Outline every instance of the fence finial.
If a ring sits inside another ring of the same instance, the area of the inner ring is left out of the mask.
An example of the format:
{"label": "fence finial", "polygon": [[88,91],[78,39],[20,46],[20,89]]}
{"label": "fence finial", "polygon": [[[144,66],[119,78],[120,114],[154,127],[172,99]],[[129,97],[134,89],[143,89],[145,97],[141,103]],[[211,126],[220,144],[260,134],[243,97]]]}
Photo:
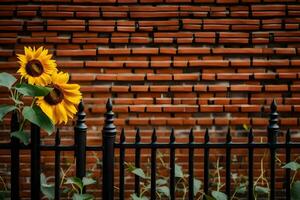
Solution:
{"label": "fence finial", "polygon": [[102,133],[103,139],[102,138],[103,146],[103,167],[102,174],[103,172],[102,187],[102,191],[104,191],[102,194],[102,199],[109,200],[113,200],[114,198],[114,147],[116,132],[116,127],[113,122],[114,122],[114,114],[112,110],[112,100],[109,98],[106,104],[106,108],[107,110],[105,114],[105,123],[103,127]]}
{"label": "fence finial", "polygon": [[[86,112],[85,114],[84,109],[84,105],[82,100],[81,100],[78,106],[77,118],[75,127],[75,131],[86,131],[87,127],[85,123]],[[79,130],[76,130],[77,129]]]}
{"label": "fence finial", "polygon": [[76,148],[75,152],[76,160],[76,176],[80,178],[82,178],[85,176],[86,170],[86,148],[85,150],[86,144],[86,137],[87,125],[85,124],[85,120],[86,114],[84,111],[84,105],[82,100],[81,100],[78,106],[77,118],[75,128],[74,126],[74,130],[75,132],[74,137]]}
{"label": "fence finial", "polygon": [[277,111],[277,105],[275,99],[273,99],[273,100],[270,107],[271,108],[271,112],[269,116],[268,134],[268,139],[269,143],[276,143],[278,133],[279,133],[278,117],[279,115]]}

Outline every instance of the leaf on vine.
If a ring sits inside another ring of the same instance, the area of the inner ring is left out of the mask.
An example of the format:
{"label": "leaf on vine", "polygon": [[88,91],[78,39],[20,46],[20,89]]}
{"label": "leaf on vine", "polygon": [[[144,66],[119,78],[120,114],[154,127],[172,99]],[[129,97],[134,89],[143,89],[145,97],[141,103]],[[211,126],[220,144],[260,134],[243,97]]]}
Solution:
{"label": "leaf on vine", "polygon": [[66,184],[71,184],[76,185],[81,191],[83,188],[83,184],[81,179],[77,177],[71,177],[67,178],[67,179],[65,183]]}
{"label": "leaf on vine", "polygon": [[175,165],[175,177],[179,178],[183,178],[184,176],[182,169],[182,167],[180,165],[176,164]]}
{"label": "leaf on vine", "polygon": [[291,193],[291,200],[300,200],[300,191],[299,193],[300,189],[300,182],[299,180],[297,181],[292,184]]}
{"label": "leaf on vine", "polygon": [[131,194],[131,196],[132,200],[150,200],[146,197],[139,197],[134,193],[135,194]]}
{"label": "leaf on vine", "polygon": [[247,191],[247,187],[245,185],[241,185],[235,188],[235,192],[239,194],[245,194]]}
{"label": "leaf on vine", "polygon": [[25,106],[23,109],[22,113],[25,119],[35,124],[46,131],[50,136],[54,131],[54,126],[52,122],[46,114],[42,111],[40,107],[36,106],[31,107],[29,106]]}
{"label": "leaf on vine", "polygon": [[270,189],[266,187],[259,186],[255,186],[255,192],[259,193],[268,194],[270,191]]}
{"label": "leaf on vine", "polygon": [[156,185],[160,186],[164,185],[168,183],[167,180],[163,179],[157,179],[156,181]]}
{"label": "leaf on vine", "polygon": [[17,79],[15,77],[8,73],[5,72],[1,72],[3,73],[0,73],[0,86],[3,86],[9,88],[10,90],[12,86],[16,81]]}
{"label": "leaf on vine", "polygon": [[144,179],[146,179],[147,178],[144,172],[141,168],[136,168],[130,172]]}
{"label": "leaf on vine", "polygon": [[52,88],[46,87],[34,85],[23,83],[19,84],[17,84],[15,88],[17,91],[25,96],[33,96],[31,97],[45,96],[54,89]]}
{"label": "leaf on vine", "polygon": [[55,188],[53,184],[48,184],[47,181],[45,174],[41,173],[40,178],[41,183],[41,187],[40,188],[42,192],[45,196],[46,197],[50,200],[54,199],[55,197]]}
{"label": "leaf on vine", "polygon": [[93,200],[94,199],[93,195],[89,194],[79,194],[75,193],[72,198],[72,200]]}
{"label": "leaf on vine", "polygon": [[18,130],[20,131],[16,131],[11,133],[11,137],[15,137],[19,139],[23,144],[24,142],[24,145],[28,145],[30,140],[30,138],[29,134],[28,134],[22,130]]}
{"label": "leaf on vine", "polygon": [[163,195],[166,195],[164,196],[170,197],[170,189],[166,186],[161,186],[157,188],[157,191]]}
{"label": "leaf on vine", "polygon": [[0,105],[0,120],[1,122],[3,118],[10,112],[16,109],[16,107],[12,105]]}
{"label": "leaf on vine", "polygon": [[218,191],[212,191],[212,196],[217,200],[227,200],[228,199],[226,194],[222,192]]}
{"label": "leaf on vine", "polygon": [[200,190],[201,186],[202,186],[202,182],[199,180],[195,178],[194,177],[194,181],[192,182],[194,182],[193,186],[194,192],[194,196],[196,196]]}
{"label": "leaf on vine", "polygon": [[300,169],[300,164],[294,161],[290,162],[284,165],[282,168],[291,169],[291,170],[296,171]]}
{"label": "leaf on vine", "polygon": [[83,186],[91,185],[97,183],[95,182],[97,181],[92,178],[84,177],[83,176],[82,181]]}

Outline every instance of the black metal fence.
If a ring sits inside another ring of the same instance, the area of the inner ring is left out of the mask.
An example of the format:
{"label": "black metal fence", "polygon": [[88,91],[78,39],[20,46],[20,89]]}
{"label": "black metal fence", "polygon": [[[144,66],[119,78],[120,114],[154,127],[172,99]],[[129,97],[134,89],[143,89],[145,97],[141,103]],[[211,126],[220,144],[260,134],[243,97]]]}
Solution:
{"label": "black metal fence", "polygon": [[[60,191],[59,187],[60,179],[60,151],[74,151],[76,159],[76,176],[80,178],[84,177],[86,173],[86,151],[102,151],[103,156],[102,183],[102,200],[114,200],[114,171],[115,149],[119,149],[119,199],[125,199],[125,183],[124,179],[125,171],[125,155],[126,149],[135,149],[135,166],[139,167],[141,163],[141,149],[151,149],[151,184],[150,195],[152,200],[156,199],[156,174],[157,166],[156,159],[158,149],[165,149],[169,151],[169,177],[170,199],[173,200],[176,198],[175,189],[175,163],[176,149],[188,149],[188,182],[189,188],[188,195],[188,199],[194,199],[193,183],[194,179],[194,151],[198,149],[202,149],[204,153],[203,170],[204,170],[203,181],[204,193],[208,193],[210,188],[209,181],[209,158],[211,149],[225,149],[226,153],[225,184],[225,192],[229,198],[232,194],[231,179],[232,149],[246,149],[248,152],[248,200],[254,199],[253,191],[254,181],[254,149],[268,149],[270,154],[269,158],[270,182],[270,200],[275,199],[276,167],[276,151],[280,149],[285,149],[285,162],[290,162],[292,149],[300,149],[300,143],[291,142],[290,132],[286,131],[286,139],[284,143],[277,142],[277,137],[279,132],[277,106],[274,100],[272,103],[269,124],[267,129],[268,133],[268,142],[264,143],[255,143],[252,128],[248,134],[248,142],[244,143],[236,143],[232,142],[230,128],[227,134],[225,143],[211,143],[208,129],[206,129],[203,143],[195,142],[193,130],[189,132],[189,141],[186,143],[175,143],[176,137],[172,128],[168,144],[158,142],[155,128],[152,134],[150,143],[142,143],[139,131],[136,132],[135,142],[131,143],[126,142],[124,129],[120,133],[120,142],[115,143],[116,132],[116,128],[114,124],[114,114],[112,111],[112,101],[109,99],[106,106],[105,121],[102,134],[103,135],[102,146],[86,146],[86,135],[87,127],[85,123],[85,116],[83,104],[80,102],[74,134],[75,145],[70,146],[60,145],[60,139],[59,132],[56,133],[55,145],[40,145],[40,128],[31,124],[31,142],[27,147],[19,143],[18,139],[12,138],[10,143],[0,144],[0,149],[11,149],[11,199],[15,200],[20,198],[19,176],[20,164],[20,150],[28,148],[31,152],[31,199],[41,199],[41,193],[36,191],[40,184],[40,175],[41,169],[40,165],[40,151],[55,151],[55,199],[60,199]],[[290,199],[291,195],[290,190],[290,170],[285,168],[285,178],[284,182],[286,199]],[[19,126],[17,114],[13,113],[11,123],[11,131],[18,130]],[[140,177],[135,175],[134,190],[136,194],[140,194]]]}

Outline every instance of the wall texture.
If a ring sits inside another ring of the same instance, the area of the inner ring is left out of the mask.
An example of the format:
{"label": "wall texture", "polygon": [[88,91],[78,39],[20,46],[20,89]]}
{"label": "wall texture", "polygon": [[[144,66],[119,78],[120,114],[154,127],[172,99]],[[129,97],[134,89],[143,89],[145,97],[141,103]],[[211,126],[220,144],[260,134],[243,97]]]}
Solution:
{"label": "wall texture", "polygon": [[[294,0],[281,1],[277,0],[104,0],[2,0],[0,8],[0,52],[1,58],[0,67],[1,71],[15,72],[18,67],[15,54],[22,53],[24,45],[43,46],[49,48],[57,60],[60,68],[71,73],[73,81],[81,84],[88,115],[88,125],[101,125],[102,121],[98,118],[104,111],[104,103],[108,97],[113,97],[117,116],[117,124],[131,128],[139,126],[172,126],[183,125],[188,126],[235,125],[250,124],[257,126],[266,125],[265,115],[256,113],[267,110],[272,98],[276,98],[283,118],[280,122],[284,125],[299,126],[300,103],[299,92],[300,61],[299,57],[300,35],[299,28],[300,18],[300,6],[298,1]],[[1,103],[5,101],[1,97]]]}
{"label": "wall texture", "polygon": [[[271,100],[276,98],[281,116],[281,126],[295,128],[299,127],[300,105],[300,30],[300,9],[299,0],[119,0],[0,0],[0,70],[13,73],[18,69],[15,53],[23,53],[23,46],[43,46],[50,49],[62,70],[70,72],[72,81],[80,84],[86,106],[87,120],[89,127],[89,143],[99,143],[99,131],[103,123],[104,104],[109,96],[114,100],[114,110],[116,114],[116,124],[127,129],[157,127],[162,128],[171,126],[182,129],[193,127],[200,129],[214,126],[218,128],[229,124],[233,129],[242,130],[244,125],[252,125],[258,128],[265,128],[268,122],[267,114]],[[1,87],[0,104],[7,102],[6,94]],[[6,120],[1,131],[8,130],[8,120]],[[28,157],[24,156],[23,161],[27,163]],[[25,170],[22,175],[26,176],[29,172]],[[72,132],[65,132],[72,137]]]}

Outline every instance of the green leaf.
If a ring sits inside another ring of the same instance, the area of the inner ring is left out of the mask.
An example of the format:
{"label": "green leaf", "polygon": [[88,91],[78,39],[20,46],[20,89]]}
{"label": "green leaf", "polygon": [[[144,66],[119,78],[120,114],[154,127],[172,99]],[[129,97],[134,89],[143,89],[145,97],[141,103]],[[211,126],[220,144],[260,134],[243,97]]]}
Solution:
{"label": "green leaf", "polygon": [[92,200],[94,198],[93,195],[89,194],[79,194],[75,193],[72,198],[74,200]]}
{"label": "green leaf", "polygon": [[18,130],[20,131],[16,131],[11,133],[11,137],[15,137],[19,139],[20,141],[24,143],[24,145],[28,145],[29,143],[30,138],[29,134],[28,134],[22,130]]}
{"label": "green leaf", "polygon": [[55,188],[53,184],[48,184],[47,181],[46,177],[42,172],[40,176],[41,184],[41,190],[44,195],[50,200],[54,199],[55,197]]}
{"label": "green leaf", "polygon": [[10,74],[5,72],[1,72],[3,73],[0,73],[0,86],[2,86],[6,87],[10,89],[15,82],[16,82],[16,78]]}
{"label": "green leaf", "polygon": [[194,177],[194,181],[192,182],[194,182],[193,187],[194,192],[194,196],[196,196],[200,190],[201,186],[202,186],[202,182],[199,180],[195,178]]}
{"label": "green leaf", "polygon": [[76,185],[81,191],[83,188],[83,184],[81,179],[77,177],[71,177],[67,178],[67,179],[65,183],[66,184],[71,184]]}
{"label": "green leaf", "polygon": [[34,97],[41,96],[45,96],[54,89],[52,88],[46,87],[34,85],[23,83],[16,85],[16,89],[17,91],[25,96],[30,96]]}
{"label": "green leaf", "polygon": [[30,106],[25,106],[23,109],[22,113],[24,117],[24,118],[40,127],[40,128],[44,129],[50,136],[53,133],[55,128],[51,120],[49,119],[47,115],[43,113],[43,111],[38,106],[28,107]]}
{"label": "green leaf", "polygon": [[206,200],[216,200],[214,198],[206,194],[205,195]]}
{"label": "green leaf", "polygon": [[300,169],[300,164],[294,161],[290,162],[283,166],[282,168],[290,169],[294,171],[296,171]]}
{"label": "green leaf", "polygon": [[167,180],[163,179],[157,179],[156,181],[156,185],[160,186],[164,185],[168,183]]}
{"label": "green leaf", "polygon": [[291,200],[300,200],[300,182],[299,180],[297,181],[292,184],[291,193]]}
{"label": "green leaf", "polygon": [[241,194],[245,194],[247,191],[247,187],[243,185],[239,185],[241,186],[238,186],[235,190],[236,193]]}
{"label": "green leaf", "polygon": [[182,167],[180,165],[176,164],[175,165],[175,177],[179,178],[183,178],[184,176],[182,169]]}
{"label": "green leaf", "polygon": [[260,186],[255,186],[255,192],[259,193],[268,194],[270,192],[269,188]]}
{"label": "green leaf", "polygon": [[226,194],[219,191],[212,191],[212,196],[217,200],[227,200],[228,199]]}
{"label": "green leaf", "polygon": [[84,177],[83,176],[82,181],[83,186],[91,185],[96,183],[96,180],[92,179],[93,178]]}
{"label": "green leaf", "polygon": [[12,111],[16,109],[16,107],[12,105],[0,105],[0,121],[2,121],[2,120],[6,114],[7,114]]}
{"label": "green leaf", "polygon": [[135,193],[130,195],[132,199],[133,200],[148,200],[148,198],[146,197],[138,197]]}
{"label": "green leaf", "polygon": [[144,179],[146,179],[146,176],[144,172],[141,168],[136,168],[130,172],[132,172],[132,173]]}
{"label": "green leaf", "polygon": [[166,197],[170,197],[170,191],[168,187],[166,186],[161,186],[157,188],[157,191],[163,195],[168,196]]}

